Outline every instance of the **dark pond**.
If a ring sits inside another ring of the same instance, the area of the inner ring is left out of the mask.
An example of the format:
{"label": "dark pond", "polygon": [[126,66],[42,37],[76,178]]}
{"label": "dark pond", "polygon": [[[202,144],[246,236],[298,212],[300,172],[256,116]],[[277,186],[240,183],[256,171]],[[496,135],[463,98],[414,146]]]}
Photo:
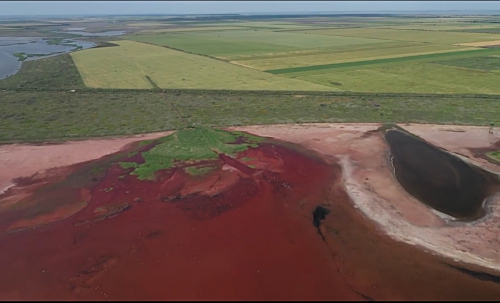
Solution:
{"label": "dark pond", "polygon": [[[72,51],[80,48],[83,49],[94,47],[95,43],[70,39],[57,41],[40,38],[12,37],[0,37],[0,80],[14,74],[21,68],[21,61],[29,61],[54,56]],[[22,58],[18,58],[13,54],[21,54]]]}
{"label": "dark pond", "polygon": [[461,220],[474,220],[484,216],[483,201],[500,189],[500,184],[498,176],[482,169],[468,164],[459,158],[431,145],[416,137],[398,130],[388,130],[385,134],[385,138],[390,147],[395,174],[398,181],[407,192],[428,206],[441,212]]}

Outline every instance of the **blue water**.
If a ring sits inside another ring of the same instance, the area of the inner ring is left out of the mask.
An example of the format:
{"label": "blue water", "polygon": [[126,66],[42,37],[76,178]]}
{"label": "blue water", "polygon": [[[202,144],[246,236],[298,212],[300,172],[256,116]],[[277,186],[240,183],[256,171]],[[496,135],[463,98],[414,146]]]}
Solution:
{"label": "blue water", "polygon": [[21,67],[22,62],[18,61],[18,58],[13,55],[15,53],[37,54],[43,56],[36,56],[27,58],[25,61],[30,61],[54,56],[76,50],[78,45],[85,49],[90,48],[95,46],[95,44],[90,42],[69,39],[62,42],[75,45],[53,45],[47,44],[47,41],[42,38],[16,37],[0,37],[0,80],[16,73]]}

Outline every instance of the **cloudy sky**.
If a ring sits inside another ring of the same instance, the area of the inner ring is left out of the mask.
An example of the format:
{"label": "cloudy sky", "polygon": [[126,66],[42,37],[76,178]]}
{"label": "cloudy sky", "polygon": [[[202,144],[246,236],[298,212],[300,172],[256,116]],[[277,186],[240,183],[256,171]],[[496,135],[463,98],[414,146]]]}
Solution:
{"label": "cloudy sky", "polygon": [[0,15],[73,15],[96,14],[206,14],[229,13],[273,13],[296,12],[381,12],[393,11],[438,11],[443,10],[450,11],[482,11],[495,10],[500,11],[500,2],[496,1],[233,1],[113,1],[0,1]]}

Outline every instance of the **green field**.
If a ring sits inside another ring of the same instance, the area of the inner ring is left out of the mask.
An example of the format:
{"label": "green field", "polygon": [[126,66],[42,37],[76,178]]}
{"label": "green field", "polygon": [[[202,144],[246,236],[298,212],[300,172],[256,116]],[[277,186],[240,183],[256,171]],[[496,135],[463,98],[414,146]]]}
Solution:
{"label": "green field", "polygon": [[[493,16],[442,17],[408,16],[321,16],[315,17],[289,16],[199,18],[195,17],[133,17],[129,19],[69,20],[54,21],[54,27],[41,29],[27,23],[5,23],[9,28],[0,27],[0,35],[47,37],[55,41],[69,35],[55,33],[71,24],[95,31],[127,29],[128,36],[81,38],[104,45],[110,40],[117,46],[96,48],[44,59],[23,62],[21,70],[15,75],[0,81],[0,143],[74,139],[135,134],[184,128],[190,126],[221,127],[238,125],[325,122],[434,123],[476,125],[500,125],[500,49],[455,45],[470,43],[500,41],[498,33],[500,18]],[[192,169],[193,174],[202,173]]]}
{"label": "green field", "polygon": [[[285,92],[248,92],[170,91],[165,93],[142,91],[90,91],[73,93],[54,91],[36,91],[0,91],[0,143],[11,142],[65,140],[124,135],[179,129],[191,125],[213,127],[219,127],[241,125],[325,122],[437,123],[444,124],[479,125],[500,124],[500,96],[430,95],[400,94],[402,95],[372,94],[303,92],[299,94],[292,94]],[[380,106],[375,108],[374,103]]]}
{"label": "green field", "polygon": [[420,24],[420,23],[408,25],[408,24],[401,25],[387,26],[378,26],[375,28],[382,28],[400,30],[411,30],[434,31],[462,31],[473,32],[477,29],[481,29],[489,27],[495,27],[490,24],[474,23],[450,22],[444,22],[438,23],[434,22],[432,23],[424,23]]}
{"label": "green field", "polygon": [[426,60],[440,58],[467,58],[468,55],[488,54],[492,53],[497,54],[500,52],[494,49],[474,49],[470,50],[465,50],[461,52],[456,52],[438,53],[421,55],[402,57],[396,57],[381,59],[362,61],[356,61],[321,65],[305,66],[273,70],[268,70],[266,71],[275,74],[283,74],[307,72],[311,72],[334,69],[352,67],[358,67],[367,65],[404,62]]}
{"label": "green field", "polygon": [[313,34],[320,35],[335,36],[360,37],[397,41],[421,42],[439,44],[453,44],[488,41],[498,40],[498,36],[494,34],[476,33],[449,32],[433,31],[396,30],[392,29],[367,28],[348,28],[344,29],[315,30]]}
{"label": "green field", "polygon": [[280,54],[268,54],[260,56],[248,56],[238,58],[231,62],[235,64],[243,64],[261,70],[269,70],[335,64],[349,62],[383,59],[442,53],[457,52],[470,50],[473,48],[446,45],[426,44],[407,42],[388,42],[384,43],[318,49],[299,52],[291,52]]}
{"label": "green field", "polygon": [[[453,59],[438,61],[433,62],[433,63],[452,66],[481,70],[489,71],[496,70],[500,71],[500,55],[493,55],[494,56],[473,57]],[[500,50],[499,53],[500,54]]]}
{"label": "green field", "polygon": [[86,86],[93,88],[114,88],[118,89],[133,88],[152,88],[156,85],[161,88],[214,89],[259,90],[296,90],[300,91],[311,90],[332,90],[332,88],[308,82],[281,77],[247,68],[234,65],[218,60],[152,45],[130,41],[117,41],[119,47],[92,49],[73,53],[72,56]]}
{"label": "green field", "polygon": [[287,52],[330,47],[354,46],[357,45],[377,43],[382,43],[385,41],[367,38],[345,37],[326,37],[321,35],[296,33],[292,32],[277,32],[261,30],[246,30],[225,31],[205,33],[190,33],[141,36],[129,36],[124,38],[136,41],[151,43],[153,44],[172,47],[195,53],[230,59],[243,55],[261,54],[279,52]]}
{"label": "green field", "polygon": [[349,91],[372,92],[399,92],[422,93],[439,93],[452,94],[469,93],[500,94],[500,71],[487,71],[475,69],[468,69],[427,62],[402,62],[369,66],[361,66],[343,69],[333,69],[299,73],[290,73],[285,76],[325,85],[331,85]]}

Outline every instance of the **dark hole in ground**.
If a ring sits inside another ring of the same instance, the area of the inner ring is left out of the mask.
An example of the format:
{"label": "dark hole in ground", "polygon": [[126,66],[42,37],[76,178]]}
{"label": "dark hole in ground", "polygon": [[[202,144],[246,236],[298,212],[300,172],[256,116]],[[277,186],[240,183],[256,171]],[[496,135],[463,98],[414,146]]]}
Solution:
{"label": "dark hole in ground", "polygon": [[313,224],[316,228],[318,233],[322,238],[325,242],[326,241],[324,236],[320,228],[321,222],[321,221],[325,219],[327,214],[330,212],[329,210],[321,206],[317,206],[314,211],[313,214]]}
{"label": "dark hole in ground", "polygon": [[318,230],[321,223],[321,221],[325,219],[327,214],[330,212],[329,210],[321,206],[317,206],[314,211],[313,214],[313,224]]}
{"label": "dark hole in ground", "polygon": [[416,137],[399,130],[388,130],[385,134],[385,138],[390,147],[395,174],[398,181],[407,192],[425,204],[441,212],[462,220],[474,220],[484,215],[483,202],[486,198],[499,190],[500,183],[497,176],[482,169],[468,164],[459,158],[441,150]]}

